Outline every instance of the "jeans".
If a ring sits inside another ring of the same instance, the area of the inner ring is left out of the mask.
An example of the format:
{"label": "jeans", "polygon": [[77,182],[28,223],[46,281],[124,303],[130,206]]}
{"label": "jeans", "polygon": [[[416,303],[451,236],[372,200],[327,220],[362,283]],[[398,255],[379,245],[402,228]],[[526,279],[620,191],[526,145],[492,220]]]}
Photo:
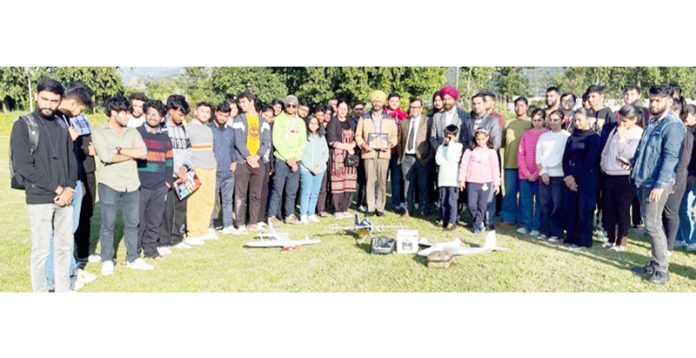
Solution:
{"label": "jeans", "polygon": [[[298,191],[300,178],[300,170],[293,172],[286,162],[275,157],[275,169],[272,189],[268,212],[268,217],[280,217],[281,198],[285,191],[283,213],[285,218],[293,214],[294,216],[296,197]],[[301,167],[301,162],[298,160],[297,165]]]}
{"label": "jeans", "polygon": [[[140,188],[139,211],[139,220],[140,224],[138,230],[138,252],[142,251],[145,257],[155,257],[159,256],[157,249],[157,242],[159,238],[160,229],[163,219],[162,214],[165,210],[167,199],[168,189],[163,183],[159,188],[153,189]],[[171,195],[177,195],[172,192]]]}
{"label": "jeans", "polygon": [[404,155],[401,166],[403,174],[403,179],[406,195],[406,208],[407,212],[414,207],[416,188],[418,191],[418,197],[419,211],[422,213],[427,213],[428,197],[428,187],[429,183],[428,178],[428,172],[427,167],[419,162],[415,155]]}
{"label": "jeans", "polygon": [[219,221],[220,212],[223,215],[221,220],[223,227],[228,227],[233,225],[232,215],[233,213],[233,200],[235,180],[234,176],[224,179],[219,176],[216,177],[215,202],[215,206],[211,220],[211,225],[214,225],[214,221]]}
{"label": "jeans", "polygon": [[457,206],[459,195],[459,187],[440,187],[439,190],[440,210],[443,223],[443,228],[450,224],[456,225],[458,213]]}
{"label": "jeans", "polygon": [[[522,221],[521,217],[523,208],[522,209],[521,186],[522,179],[518,179],[518,169],[506,169],[504,171],[504,191],[505,191],[502,204],[501,214],[501,218],[503,222],[515,224],[519,221]],[[520,198],[518,204],[518,192],[520,192]]]}
{"label": "jeans", "polygon": [[396,211],[403,201],[403,187],[402,185],[403,175],[401,166],[398,162],[398,158],[395,156],[393,154],[389,161],[389,167],[391,191],[391,202],[392,210]]}
{"label": "jeans", "polygon": [[[487,210],[488,204],[491,200],[490,197],[495,197],[492,194],[494,190],[491,183],[467,183],[467,204],[471,213],[474,229],[478,229],[483,228],[484,217]],[[484,186],[488,187],[484,190]]]}
{"label": "jeans", "polygon": [[520,196],[519,207],[519,218],[522,225],[527,231],[541,231],[541,214],[540,189],[539,180],[532,182],[526,179],[518,179]]}
{"label": "jeans", "polygon": [[549,185],[544,184],[540,179],[539,184],[540,192],[539,196],[541,205],[541,233],[549,237],[554,236],[560,238],[562,234],[563,206],[563,181],[561,177],[550,177]]}
{"label": "jeans", "polygon": [[668,272],[667,240],[662,221],[662,215],[666,202],[673,187],[669,186],[664,189],[661,196],[655,202],[648,202],[649,196],[652,188],[644,187],[639,187],[638,192],[641,199],[641,206],[645,228],[648,233],[651,243],[651,260],[655,265],[655,270],[664,273]]}
{"label": "jeans", "polygon": [[183,239],[186,232],[186,220],[187,204],[189,196],[180,201],[176,193],[173,189],[170,188],[166,196],[166,202],[162,222],[160,229],[159,246],[174,246],[180,243]]}
{"label": "jeans", "polygon": [[300,215],[313,215],[317,206],[318,198],[325,171],[321,171],[315,175],[303,167],[300,169],[301,179],[300,211]]}
{"label": "jeans", "polygon": [[70,288],[70,261],[73,256],[74,241],[72,228],[73,216],[73,209],[71,205],[59,207],[54,204],[32,204],[27,206],[30,220],[31,234],[30,271],[31,283],[33,292],[48,292],[48,285],[46,265],[50,250],[50,242],[51,232],[55,233],[54,247],[55,255],[54,267],[55,277],[55,292],[68,292]]}
{"label": "jeans", "polygon": [[679,211],[680,221],[680,225],[676,240],[685,242],[687,244],[691,244],[696,243],[696,215],[694,211],[696,208],[696,185],[694,185],[686,191],[683,197]]}
{"label": "jeans", "polygon": [[495,223],[496,200],[496,196],[494,193],[494,189],[491,182],[490,187],[490,191],[488,191],[489,195],[487,204],[486,209],[484,214],[486,225],[491,229],[494,227]]}
{"label": "jeans", "polygon": [[[80,215],[82,204],[82,199],[85,189],[82,182],[78,180],[75,189],[73,196],[73,200],[71,205],[73,209],[72,232],[74,234],[80,223]],[[46,274],[49,285],[54,284],[54,237],[55,233],[52,231],[50,235],[50,244],[49,255],[46,262]],[[71,255],[70,260],[70,277],[74,276],[77,269],[79,268],[74,255]]]}
{"label": "jeans", "polygon": [[124,238],[127,254],[127,262],[133,262],[139,257],[138,248],[139,201],[140,195],[139,191],[125,192],[116,191],[104,184],[99,183],[98,186],[98,193],[101,205],[101,221],[100,236],[101,254],[102,262],[112,261],[114,256],[114,229],[118,210],[120,209],[122,213],[124,228]]}
{"label": "jeans", "polygon": [[686,179],[677,178],[677,181],[673,187],[674,193],[669,194],[662,216],[666,234],[668,251],[672,251],[673,247],[680,225],[680,221],[679,210],[682,199],[686,190]]}

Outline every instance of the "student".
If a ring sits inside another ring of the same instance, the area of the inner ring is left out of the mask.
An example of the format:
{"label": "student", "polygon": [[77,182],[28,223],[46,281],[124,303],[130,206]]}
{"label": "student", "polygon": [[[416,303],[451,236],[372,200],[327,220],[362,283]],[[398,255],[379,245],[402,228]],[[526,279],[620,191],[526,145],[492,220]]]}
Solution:
{"label": "student", "polygon": [[[696,151],[692,150],[689,156],[690,160],[688,167],[687,174],[686,192],[683,197],[679,211],[680,219],[680,224],[679,231],[674,246],[676,248],[686,246],[686,250],[691,252],[696,251],[696,219],[694,213],[696,206],[696,179]],[[687,136],[694,136],[696,132],[696,105],[688,104],[681,113],[681,117],[687,126]]]}
{"label": "student", "polygon": [[[505,194],[502,200],[502,206],[501,217],[503,226],[514,225],[522,221],[522,210],[526,210],[521,203],[521,192],[519,203],[518,200],[518,191],[522,191],[518,179],[527,179],[527,176],[521,176],[518,161],[518,150],[521,139],[524,134],[531,126],[531,119],[528,114],[528,100],[524,97],[518,97],[514,102],[516,118],[505,125],[503,121],[504,130],[502,142],[504,149],[504,182]],[[532,164],[534,164],[534,157],[529,157]],[[543,122],[540,127],[543,128]],[[537,135],[535,139],[539,139]]]}
{"label": "student", "polygon": [[230,103],[224,102],[217,107],[215,114],[215,118],[210,125],[213,135],[213,149],[217,164],[215,196],[215,208],[211,217],[211,226],[215,227],[214,221],[217,220],[221,211],[222,217],[221,222],[223,226],[222,233],[227,234],[233,234],[237,232],[233,224],[232,218],[234,185],[235,181],[234,173],[238,165],[236,159],[234,147],[235,130],[225,124],[230,121],[231,108]]}
{"label": "student", "polygon": [[307,143],[304,148],[300,163],[301,184],[300,205],[300,221],[303,225],[309,222],[319,222],[315,212],[322,180],[326,171],[329,154],[324,128],[316,116],[311,116],[306,121]]}
{"label": "student", "polygon": [[539,236],[541,227],[541,208],[539,194],[539,169],[536,163],[536,150],[538,141],[541,136],[548,131],[544,126],[545,120],[545,111],[542,109],[536,109],[531,116],[532,128],[527,130],[522,136],[519,142],[517,159],[519,185],[520,191],[520,221],[522,226],[516,231],[521,234],[529,234],[534,237]]}
{"label": "student", "polygon": [[580,249],[592,247],[592,227],[597,195],[598,177],[598,162],[601,149],[599,136],[593,129],[591,123],[592,112],[581,108],[575,112],[574,119],[575,128],[572,135],[567,140],[563,156],[563,170],[564,176],[563,181],[565,185],[563,202],[564,206],[564,216],[566,220],[566,233],[565,244],[572,249]]}
{"label": "student", "polygon": [[567,139],[570,134],[566,131],[562,129],[562,114],[558,111],[554,111],[548,116],[547,121],[550,130],[541,135],[537,143],[536,152],[536,163],[539,168],[539,174],[541,179],[539,185],[539,195],[541,207],[541,234],[537,238],[543,240],[548,238],[555,242],[562,234],[562,216],[561,209],[562,205],[563,175],[562,158]]}
{"label": "student", "polygon": [[441,216],[444,230],[450,231],[455,229],[457,221],[458,186],[458,176],[460,159],[462,155],[463,145],[458,140],[458,129],[457,125],[451,124],[445,127],[443,131],[443,143],[438,147],[435,158],[436,163],[438,166],[438,182]]}
{"label": "student", "polygon": [[459,176],[460,190],[463,191],[468,184],[468,201],[467,203],[472,215],[473,233],[478,234],[485,230],[483,222],[489,200],[493,193],[497,194],[500,190],[500,167],[496,151],[490,141],[490,137],[488,131],[481,127],[474,132],[474,141],[465,152],[460,165]]}

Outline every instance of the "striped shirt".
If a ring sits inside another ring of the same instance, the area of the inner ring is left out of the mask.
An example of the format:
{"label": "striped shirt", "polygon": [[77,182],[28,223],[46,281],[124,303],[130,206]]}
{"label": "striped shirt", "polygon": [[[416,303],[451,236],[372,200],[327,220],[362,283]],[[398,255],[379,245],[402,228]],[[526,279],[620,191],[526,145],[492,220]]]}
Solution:
{"label": "striped shirt", "polygon": [[173,174],[173,155],[172,144],[167,133],[158,128],[156,134],[149,131],[146,124],[136,128],[142,137],[147,149],[147,156],[146,160],[138,160],[138,173],[142,187],[146,189],[156,189],[162,186],[168,181],[171,185]]}
{"label": "striped shirt", "polygon": [[201,123],[198,119],[194,119],[185,127],[188,131],[192,150],[192,168],[198,168],[208,170],[216,169],[217,163],[213,150],[213,134],[210,127]]}

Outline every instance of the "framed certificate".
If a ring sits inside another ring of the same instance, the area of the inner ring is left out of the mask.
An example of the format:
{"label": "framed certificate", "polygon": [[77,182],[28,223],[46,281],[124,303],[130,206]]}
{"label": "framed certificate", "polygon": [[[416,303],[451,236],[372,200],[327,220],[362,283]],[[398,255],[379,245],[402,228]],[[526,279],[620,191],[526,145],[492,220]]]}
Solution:
{"label": "framed certificate", "polygon": [[368,146],[372,149],[384,149],[388,148],[388,137],[387,133],[369,133],[368,136]]}

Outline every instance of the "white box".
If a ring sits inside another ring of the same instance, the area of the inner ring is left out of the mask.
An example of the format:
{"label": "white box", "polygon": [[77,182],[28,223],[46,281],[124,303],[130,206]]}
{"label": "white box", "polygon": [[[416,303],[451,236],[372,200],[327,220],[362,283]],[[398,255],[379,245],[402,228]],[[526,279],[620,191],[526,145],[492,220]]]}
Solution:
{"label": "white box", "polygon": [[398,229],[396,233],[396,252],[400,254],[414,254],[418,252],[419,248],[418,243],[419,236],[417,230]]}

